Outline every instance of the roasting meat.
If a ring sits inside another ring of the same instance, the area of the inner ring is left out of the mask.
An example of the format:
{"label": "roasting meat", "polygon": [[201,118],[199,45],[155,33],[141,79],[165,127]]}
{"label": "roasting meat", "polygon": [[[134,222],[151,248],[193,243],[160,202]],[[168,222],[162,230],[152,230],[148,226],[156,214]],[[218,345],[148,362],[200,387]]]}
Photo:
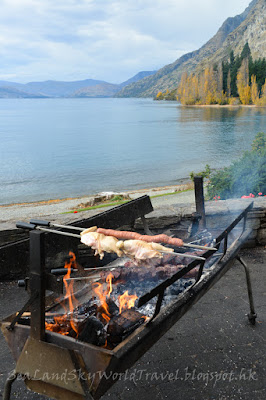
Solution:
{"label": "roasting meat", "polygon": [[[127,261],[124,266],[127,268],[117,268],[112,271],[113,277],[113,283],[122,282],[136,281],[141,282],[148,281],[152,281],[156,282],[161,279],[164,280],[172,277],[176,273],[183,268],[184,268],[184,264],[163,264],[163,263],[157,266],[150,265],[149,268],[141,268],[141,266],[136,266],[133,261]],[[196,267],[190,271],[181,278],[185,279],[189,279],[194,278],[198,275],[198,267]],[[100,273],[102,279],[106,279],[110,271],[103,271]]]}
{"label": "roasting meat", "polygon": [[140,240],[132,240],[118,241],[117,237],[111,236],[107,236],[102,233],[98,233],[97,227],[91,227],[81,232],[81,242],[95,250],[95,255],[99,254],[101,260],[104,256],[104,252],[117,254],[118,257],[125,256],[132,258],[137,262],[142,261],[153,258],[162,258],[162,252],[173,252],[173,249],[169,248],[163,246],[158,243],[150,243]]}
{"label": "roasting meat", "polygon": [[121,257],[123,253],[122,252],[117,246],[118,239],[112,236],[106,236],[103,234],[93,231],[92,228],[89,228],[81,232],[81,242],[95,250],[95,255],[99,254],[101,260],[104,256],[104,252],[111,253],[116,253],[118,257]]}
{"label": "roasting meat", "polygon": [[184,245],[183,240],[176,238],[169,237],[169,236],[165,234],[153,235],[142,235],[138,233],[134,232],[126,231],[120,231],[109,229],[99,228],[93,227],[96,228],[98,233],[101,233],[107,236],[111,236],[115,237],[119,239],[126,239],[141,240],[146,242],[163,243],[179,247]]}
{"label": "roasting meat", "polygon": [[157,243],[149,243],[139,240],[127,240],[123,241],[119,241],[116,246],[122,251],[124,255],[134,259],[137,263],[147,259],[156,258],[162,258],[163,256],[161,252],[173,252],[173,249],[167,248]]}

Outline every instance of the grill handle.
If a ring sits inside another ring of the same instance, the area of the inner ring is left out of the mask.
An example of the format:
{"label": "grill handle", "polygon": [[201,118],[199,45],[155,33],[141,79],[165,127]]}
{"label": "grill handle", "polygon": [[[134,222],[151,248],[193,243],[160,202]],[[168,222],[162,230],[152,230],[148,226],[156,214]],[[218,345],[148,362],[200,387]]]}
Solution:
{"label": "grill handle", "polygon": [[35,219],[31,219],[30,221],[30,225],[31,224],[42,226],[50,226],[50,222],[48,221]]}
{"label": "grill handle", "polygon": [[37,226],[32,223],[27,223],[19,221],[16,223],[16,227],[18,228],[25,229],[34,230],[36,227]]}

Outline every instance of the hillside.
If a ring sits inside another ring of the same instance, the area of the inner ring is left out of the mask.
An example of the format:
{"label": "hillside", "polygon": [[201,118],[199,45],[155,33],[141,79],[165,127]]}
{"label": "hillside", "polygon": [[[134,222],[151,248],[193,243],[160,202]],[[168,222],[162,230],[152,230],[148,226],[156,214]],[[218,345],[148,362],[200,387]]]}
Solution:
{"label": "hillside", "polygon": [[92,97],[90,98],[107,97],[111,97],[120,89],[120,85],[110,84],[112,83],[102,82],[104,83],[97,84],[92,86],[84,87],[77,91],[72,94],[71,97],[78,97],[85,98]]}
{"label": "hillside", "polygon": [[25,92],[12,87],[0,87],[0,98],[42,98],[46,97],[40,94],[36,95],[38,94],[27,93]]}
{"label": "hillside", "polygon": [[164,67],[155,74],[145,78],[124,88],[115,95],[118,97],[153,97],[160,91],[164,91],[173,89],[178,86],[182,74],[185,70],[189,73],[197,69],[203,69],[206,64],[216,62],[227,58],[231,48],[236,54],[240,53],[245,43],[248,41],[253,55],[256,56],[259,52],[261,57],[266,56],[265,45],[266,41],[265,34],[266,17],[265,8],[265,0],[253,0],[248,7],[243,13],[232,18],[228,18],[222,25],[216,34],[204,45],[200,49],[184,55],[171,64]]}
{"label": "hillside", "polygon": [[227,37],[220,49],[213,55],[204,59],[198,66],[198,70],[205,69],[206,65],[217,63],[228,59],[228,53],[231,48],[235,54],[240,54],[245,44],[248,42],[253,59],[266,57],[266,0],[259,0],[249,13],[244,21],[231,33]]}

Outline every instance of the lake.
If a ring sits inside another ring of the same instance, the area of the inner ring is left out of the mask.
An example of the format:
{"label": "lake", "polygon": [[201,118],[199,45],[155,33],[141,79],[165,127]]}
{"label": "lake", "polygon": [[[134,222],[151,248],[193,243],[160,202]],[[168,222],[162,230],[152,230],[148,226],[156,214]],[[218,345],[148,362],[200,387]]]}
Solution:
{"label": "lake", "polygon": [[207,162],[213,168],[219,168],[228,165],[244,151],[248,149],[257,132],[266,130],[266,108],[254,108],[182,107],[176,102],[158,102],[151,99],[116,99],[0,99],[0,158],[1,162],[0,183],[0,204],[82,196],[105,191],[118,191],[158,186],[177,184],[192,171],[198,172],[204,168]]}

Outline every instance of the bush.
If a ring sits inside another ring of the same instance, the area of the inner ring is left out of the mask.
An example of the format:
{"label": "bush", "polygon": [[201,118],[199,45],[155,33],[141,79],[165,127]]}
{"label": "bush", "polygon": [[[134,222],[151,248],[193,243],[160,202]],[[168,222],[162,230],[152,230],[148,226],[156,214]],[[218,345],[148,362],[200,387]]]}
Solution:
{"label": "bush", "polygon": [[228,104],[231,105],[240,105],[240,101],[239,98],[233,97],[231,98],[229,98]]}
{"label": "bush", "polygon": [[252,144],[252,151],[246,151],[240,159],[236,161],[229,167],[227,167],[217,172],[212,176],[210,177],[210,181],[208,185],[208,197],[213,198],[218,195],[223,199],[238,197],[245,195],[249,195],[250,193],[257,194],[260,192],[266,194],[266,137],[265,133],[261,132],[256,135],[256,136]]}
{"label": "bush", "polygon": [[211,173],[210,165],[206,164],[205,168],[206,169],[198,173],[194,173],[194,171],[191,172],[190,175],[191,180],[193,181],[195,176],[202,176],[204,178],[209,178]]}

